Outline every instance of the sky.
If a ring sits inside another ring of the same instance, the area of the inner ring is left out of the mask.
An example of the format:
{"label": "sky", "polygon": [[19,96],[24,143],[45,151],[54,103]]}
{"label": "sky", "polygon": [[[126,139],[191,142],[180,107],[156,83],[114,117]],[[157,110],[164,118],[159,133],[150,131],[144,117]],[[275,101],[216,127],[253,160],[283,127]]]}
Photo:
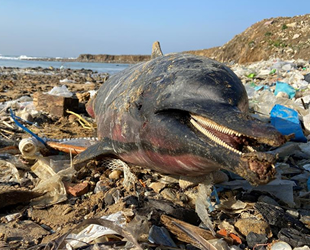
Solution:
{"label": "sky", "polygon": [[228,0],[155,0],[55,0],[51,1],[37,0],[0,0],[0,55],[15,55],[63,57],[76,57],[80,54],[150,54],[153,41],[159,41],[164,54],[169,53],[210,48],[216,46],[221,46],[256,22],[273,17],[302,15],[310,13],[310,1],[274,0],[240,0],[236,1]]}

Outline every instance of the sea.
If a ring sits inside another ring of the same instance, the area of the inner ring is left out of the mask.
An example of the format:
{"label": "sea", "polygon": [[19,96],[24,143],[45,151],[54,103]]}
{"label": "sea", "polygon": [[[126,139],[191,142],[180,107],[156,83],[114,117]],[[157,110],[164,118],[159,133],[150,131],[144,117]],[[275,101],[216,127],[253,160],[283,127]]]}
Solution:
{"label": "sea", "polygon": [[[82,62],[70,62],[52,61],[48,61],[48,58],[49,57],[44,57],[44,59],[47,59],[46,61],[42,61],[40,57],[21,55],[16,56],[12,55],[0,55],[0,67],[6,67],[31,68],[40,67],[44,68],[48,68],[51,66],[54,68],[61,68],[59,67],[74,69],[89,69],[95,72],[102,73],[108,73],[111,75],[117,73],[130,66],[130,64],[110,63],[104,63]],[[55,59],[63,59],[58,57]],[[76,59],[74,58],[67,58],[70,59]]]}

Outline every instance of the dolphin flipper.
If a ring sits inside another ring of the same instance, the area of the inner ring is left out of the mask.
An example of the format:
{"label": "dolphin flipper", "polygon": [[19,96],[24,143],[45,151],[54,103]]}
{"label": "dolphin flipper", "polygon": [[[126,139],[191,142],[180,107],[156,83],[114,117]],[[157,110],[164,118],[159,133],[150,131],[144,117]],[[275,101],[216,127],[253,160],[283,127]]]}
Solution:
{"label": "dolphin flipper", "polygon": [[82,162],[96,158],[97,156],[104,155],[115,155],[116,153],[112,146],[111,142],[108,140],[103,140],[87,148],[86,150],[79,154],[75,156],[73,160],[73,164],[77,164]]}

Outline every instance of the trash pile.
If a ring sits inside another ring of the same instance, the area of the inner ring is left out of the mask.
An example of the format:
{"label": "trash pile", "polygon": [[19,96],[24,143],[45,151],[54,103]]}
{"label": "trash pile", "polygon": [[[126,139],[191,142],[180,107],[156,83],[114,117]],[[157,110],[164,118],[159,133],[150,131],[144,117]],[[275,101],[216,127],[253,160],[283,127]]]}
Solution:
{"label": "trash pile", "polygon": [[76,165],[72,165],[72,157],[96,142],[95,133],[95,125],[85,112],[85,104],[94,93],[100,81],[104,82],[105,78],[94,80],[93,90],[88,88],[76,90],[74,84],[63,80],[56,74],[58,84],[49,84],[49,91],[36,93],[0,103],[0,249],[190,249],[283,249],[308,250],[310,245],[310,145],[309,141],[310,125],[309,105],[310,101],[310,62],[300,61],[285,62],[280,60],[271,60],[248,65],[233,65],[232,70],[239,76],[246,88],[249,98],[251,115],[266,122],[270,122],[282,133],[292,139],[279,148],[273,150],[280,156],[275,167],[277,172],[276,179],[266,185],[254,187],[241,177],[226,171],[219,171],[199,178],[165,175],[137,166],[130,166],[118,159],[110,159],[94,160]]}

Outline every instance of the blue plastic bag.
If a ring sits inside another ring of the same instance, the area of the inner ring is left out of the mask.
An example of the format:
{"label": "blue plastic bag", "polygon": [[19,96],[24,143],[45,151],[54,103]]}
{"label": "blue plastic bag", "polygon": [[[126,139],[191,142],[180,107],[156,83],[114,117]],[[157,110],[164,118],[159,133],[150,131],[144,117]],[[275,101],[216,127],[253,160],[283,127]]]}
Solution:
{"label": "blue plastic bag", "polygon": [[282,105],[276,104],[271,111],[270,115],[271,119],[271,123],[281,134],[286,135],[295,134],[295,138],[291,140],[296,141],[303,142],[307,142],[307,138],[304,136],[298,116],[298,112],[294,110],[286,107]]}
{"label": "blue plastic bag", "polygon": [[280,92],[282,92],[286,93],[289,97],[291,99],[295,96],[296,92],[296,91],[293,87],[286,83],[282,82],[278,82],[277,81],[275,90],[274,95],[276,95]]}

